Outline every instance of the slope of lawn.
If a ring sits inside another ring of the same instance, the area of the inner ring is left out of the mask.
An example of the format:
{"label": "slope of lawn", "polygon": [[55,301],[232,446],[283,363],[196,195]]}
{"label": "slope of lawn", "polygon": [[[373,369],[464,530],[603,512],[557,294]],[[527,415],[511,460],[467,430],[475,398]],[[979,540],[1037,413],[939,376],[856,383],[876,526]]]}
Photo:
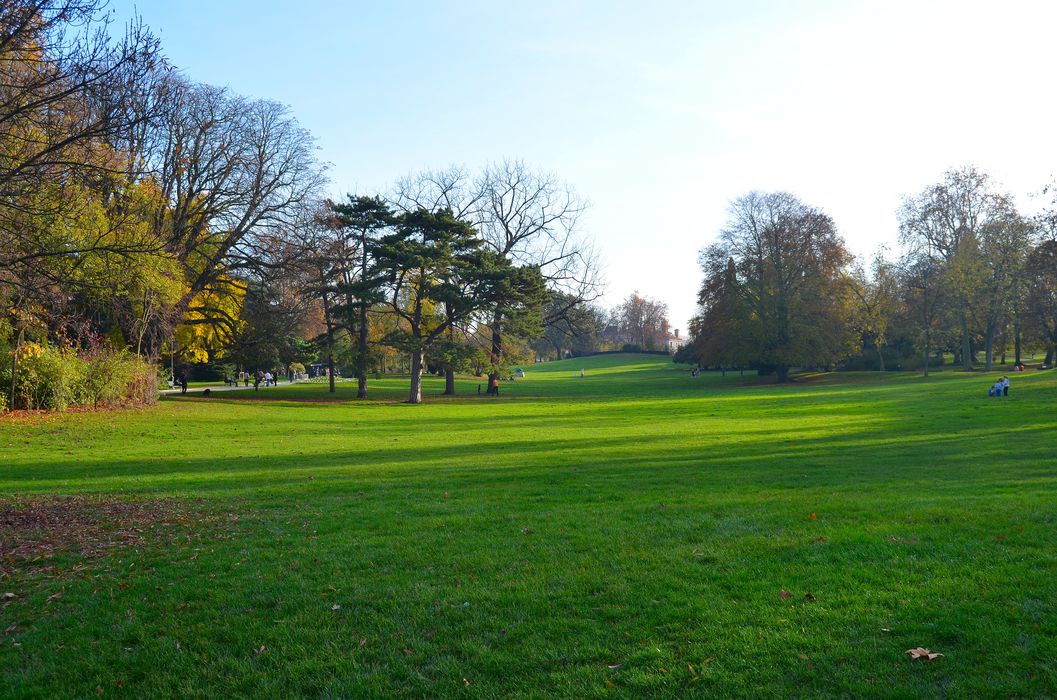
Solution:
{"label": "slope of lawn", "polygon": [[[784,387],[735,373],[694,377],[662,356],[612,355],[526,367],[527,378],[503,384],[500,398],[476,395],[477,379],[460,381],[461,397],[439,397],[440,380],[427,380],[425,406],[402,405],[407,383],[394,377],[371,382],[372,401],[355,402],[353,385],[309,385],[168,398],[150,410],[0,419],[0,505],[9,509],[59,496],[152,503],[191,515],[90,556],[58,543],[51,555],[35,560],[4,555],[0,581],[0,696],[29,697],[550,697],[723,696],[1047,697],[1057,693],[1057,373],[1014,373],[1011,397],[986,399],[989,374],[823,374]],[[911,660],[904,650],[922,646],[945,655],[931,662]]]}

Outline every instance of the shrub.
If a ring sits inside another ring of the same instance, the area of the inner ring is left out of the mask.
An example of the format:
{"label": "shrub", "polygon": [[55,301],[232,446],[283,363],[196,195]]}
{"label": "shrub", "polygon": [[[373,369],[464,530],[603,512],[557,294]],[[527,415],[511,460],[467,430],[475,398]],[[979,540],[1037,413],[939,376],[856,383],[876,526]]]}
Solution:
{"label": "shrub", "polygon": [[[83,401],[84,378],[87,363],[79,358],[71,348],[55,348],[35,343],[26,343],[19,348],[16,359],[17,371],[15,391],[15,408],[64,410]],[[8,390],[10,380],[8,376]]]}
{"label": "shrub", "polygon": [[124,350],[115,350],[107,346],[102,346],[86,357],[87,365],[84,383],[84,400],[87,405],[96,406],[140,405],[152,403],[156,400],[159,384],[158,374],[154,366],[139,356]]}
{"label": "shrub", "polygon": [[[159,381],[156,368],[144,358],[124,350],[116,350],[105,344],[80,355],[72,348],[48,346],[36,343],[26,343],[18,349],[14,405],[6,408],[64,410],[72,406],[92,406],[90,407],[152,404],[157,400]],[[11,374],[9,360],[6,367],[0,371],[0,391],[6,398],[11,388]],[[6,401],[0,407],[4,408]]]}

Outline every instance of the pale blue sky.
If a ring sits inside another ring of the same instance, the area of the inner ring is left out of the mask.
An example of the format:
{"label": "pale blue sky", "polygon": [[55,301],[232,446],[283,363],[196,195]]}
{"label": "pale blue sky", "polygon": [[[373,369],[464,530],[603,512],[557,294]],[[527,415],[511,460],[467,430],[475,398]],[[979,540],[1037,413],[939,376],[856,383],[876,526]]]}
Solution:
{"label": "pale blue sky", "polygon": [[728,201],[751,189],[785,189],[832,214],[854,252],[867,255],[884,243],[894,247],[899,196],[919,190],[949,167],[970,162],[991,171],[1027,210],[1038,204],[1029,198],[1057,173],[1053,43],[1057,3],[920,0],[913,2],[605,2],[303,2],[239,1],[115,2],[111,5],[122,19],[135,9],[161,35],[167,56],[192,78],[288,104],[318,139],[321,159],[332,163],[332,193],[385,191],[402,174],[456,164],[474,168],[494,159],[518,158],[558,174],[593,204],[583,223],[606,256],[607,306],[634,290],[668,302],[674,326],[685,329],[700,279],[695,255],[722,226]]}

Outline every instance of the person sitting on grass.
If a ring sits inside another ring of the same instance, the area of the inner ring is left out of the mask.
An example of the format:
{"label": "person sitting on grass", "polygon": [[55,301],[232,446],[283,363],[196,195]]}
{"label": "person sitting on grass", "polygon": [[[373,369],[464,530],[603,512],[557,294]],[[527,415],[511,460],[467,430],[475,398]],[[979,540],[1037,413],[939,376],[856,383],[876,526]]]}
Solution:
{"label": "person sitting on grass", "polygon": [[998,379],[995,383],[993,388],[994,390],[994,394],[996,398],[1002,398],[1002,380]]}

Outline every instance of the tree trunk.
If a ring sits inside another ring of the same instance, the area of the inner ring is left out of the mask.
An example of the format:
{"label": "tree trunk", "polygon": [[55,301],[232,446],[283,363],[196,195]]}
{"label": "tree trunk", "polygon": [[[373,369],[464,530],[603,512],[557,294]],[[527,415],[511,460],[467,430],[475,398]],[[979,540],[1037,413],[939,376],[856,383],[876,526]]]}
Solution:
{"label": "tree trunk", "polygon": [[328,365],[329,387],[329,393],[335,393],[335,369],[334,356],[332,351],[328,351]]}
{"label": "tree trunk", "polygon": [[966,313],[962,311],[959,318],[961,337],[961,358],[963,369],[970,372],[973,368],[973,361],[968,328],[968,321]]}
{"label": "tree trunk", "polygon": [[331,317],[329,302],[327,295],[323,295],[323,301],[324,319],[326,327],[327,341],[327,360],[329,380],[329,393],[335,393],[334,360],[333,352],[334,342],[334,329]]}
{"label": "tree trunk", "polygon": [[885,369],[884,359],[881,345],[876,343],[875,344],[879,361],[879,371],[884,373]]}
{"label": "tree trunk", "polygon": [[492,329],[492,334],[490,354],[491,361],[497,372],[502,360],[502,354],[503,350],[502,346],[501,325],[502,317],[498,312],[493,316]]}
{"label": "tree trunk", "polygon": [[924,358],[924,370],[923,375],[926,379],[929,375],[929,361],[931,350],[931,340],[929,331],[927,329],[925,335]]}
{"label": "tree trunk", "polygon": [[1015,364],[1019,365],[1021,362],[1021,331],[1019,318],[1014,318],[1014,338]]}
{"label": "tree trunk", "polygon": [[360,303],[358,338],[357,377],[358,382],[357,391],[357,399],[367,399],[367,361],[368,339],[367,312],[367,303]]}
{"label": "tree trunk", "polygon": [[777,379],[778,383],[784,383],[788,382],[789,376],[789,367],[785,365],[777,365],[775,369],[776,369]]}
{"label": "tree trunk", "polygon": [[[456,394],[455,386],[454,365],[449,361],[445,363],[444,371],[445,379],[445,390],[442,394],[452,396]],[[450,352],[454,352],[455,332],[454,324],[452,320],[450,308],[447,308],[447,314],[449,325],[447,329],[449,341],[451,344]]]}
{"label": "tree trunk", "polygon": [[994,327],[994,323],[988,323],[985,334],[985,371],[991,371],[993,362],[993,349]]}
{"label": "tree trunk", "polygon": [[11,374],[10,400],[8,408],[12,411],[16,409],[16,396],[17,376],[18,358],[24,336],[24,329],[20,329],[16,339],[15,351],[12,353]]}
{"label": "tree trunk", "polygon": [[411,355],[411,381],[410,394],[408,403],[413,404],[418,404],[422,403],[422,395],[421,391],[423,367],[424,363],[424,350],[414,350]]}

